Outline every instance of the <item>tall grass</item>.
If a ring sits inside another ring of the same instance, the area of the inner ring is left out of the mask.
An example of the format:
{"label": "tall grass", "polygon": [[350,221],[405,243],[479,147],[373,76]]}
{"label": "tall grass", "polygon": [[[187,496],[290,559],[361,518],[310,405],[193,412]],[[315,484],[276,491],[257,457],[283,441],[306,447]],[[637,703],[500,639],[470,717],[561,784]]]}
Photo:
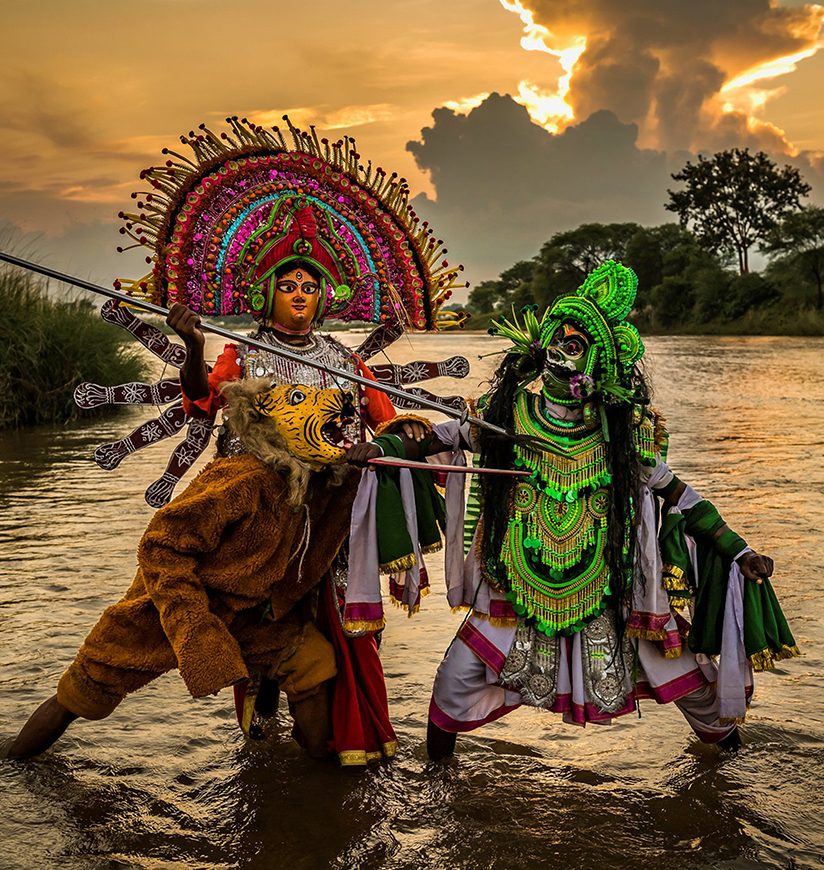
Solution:
{"label": "tall grass", "polygon": [[103,321],[93,304],[81,297],[59,302],[46,294],[45,281],[15,269],[0,269],[0,430],[44,423],[59,423],[96,413],[78,410],[73,400],[73,389],[82,381],[113,384],[142,379],[148,370],[136,343],[125,332]]}

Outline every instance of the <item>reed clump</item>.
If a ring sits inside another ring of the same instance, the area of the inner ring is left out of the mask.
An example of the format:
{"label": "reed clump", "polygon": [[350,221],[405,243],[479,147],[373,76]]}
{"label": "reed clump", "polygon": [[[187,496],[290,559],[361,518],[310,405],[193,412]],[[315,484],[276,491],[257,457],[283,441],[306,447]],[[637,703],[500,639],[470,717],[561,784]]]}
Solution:
{"label": "reed clump", "polygon": [[148,366],[127,334],[102,320],[95,306],[84,298],[76,297],[59,301],[47,295],[46,281],[12,268],[0,269],[0,430],[40,424],[60,423],[98,413],[79,410],[73,400],[73,389],[83,381],[112,384],[144,379]]}

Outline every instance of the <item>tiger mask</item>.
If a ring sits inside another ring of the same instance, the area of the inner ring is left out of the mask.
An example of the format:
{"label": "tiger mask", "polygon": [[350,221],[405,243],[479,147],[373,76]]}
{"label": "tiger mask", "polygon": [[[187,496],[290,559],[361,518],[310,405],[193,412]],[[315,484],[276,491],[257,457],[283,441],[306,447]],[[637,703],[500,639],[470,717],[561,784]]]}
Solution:
{"label": "tiger mask", "polygon": [[271,386],[271,380],[265,379],[243,379],[222,384],[221,389],[227,400],[223,415],[227,435],[240,442],[244,452],[249,453],[284,474],[288,484],[287,499],[292,508],[302,504],[313,472],[324,472],[324,478],[330,485],[340,485],[356,471],[344,461],[346,452],[352,443],[345,435],[345,428],[356,419],[352,394],[336,389],[323,390],[302,385]]}
{"label": "tiger mask", "polygon": [[302,385],[282,385],[257,393],[252,405],[259,413],[272,419],[291,453],[303,461],[325,465],[342,461],[352,443],[346,435],[345,428],[353,423],[356,411],[354,406],[352,393],[337,389],[323,389]]}

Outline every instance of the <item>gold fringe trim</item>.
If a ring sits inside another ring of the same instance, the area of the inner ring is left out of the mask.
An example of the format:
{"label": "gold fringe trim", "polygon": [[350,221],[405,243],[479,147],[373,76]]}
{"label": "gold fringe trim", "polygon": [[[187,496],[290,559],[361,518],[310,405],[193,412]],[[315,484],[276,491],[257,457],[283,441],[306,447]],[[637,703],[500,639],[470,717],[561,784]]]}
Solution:
{"label": "gold fringe trim", "polygon": [[693,598],[684,596],[673,596],[669,598],[669,603],[672,608],[679,609],[686,609],[691,603]]}
{"label": "gold fringe trim", "polygon": [[[489,615],[475,611],[473,615],[487,622],[494,627],[509,628],[517,625],[517,616],[509,617],[493,617]],[[453,612],[454,612],[461,608],[453,608]]]}
{"label": "gold fringe trim", "polygon": [[385,629],[385,621],[382,617],[380,620],[368,621],[345,620],[343,623],[343,629],[347,632],[372,631],[379,631]]}
{"label": "gold fringe trim", "polygon": [[674,591],[687,590],[688,588],[686,573],[683,569],[676,565],[667,563],[663,565],[662,582],[664,589],[668,591]]}
{"label": "gold fringe trim", "polygon": [[[466,612],[470,610],[470,607],[467,605],[459,605],[451,607],[451,612],[453,613]],[[480,616],[482,614],[477,614]]]}
{"label": "gold fringe trim", "polygon": [[720,717],[718,721],[720,725],[740,725],[745,723],[745,716],[739,717]]}
{"label": "gold fringe trim", "polygon": [[625,635],[630,638],[635,638],[653,641],[661,640],[665,640],[667,636],[667,632],[663,629],[656,631],[646,629],[634,628],[626,628]]}
{"label": "gold fringe trim", "polygon": [[682,654],[683,648],[680,646],[676,648],[671,648],[664,650],[664,658],[671,659],[680,658]]}
{"label": "gold fringe trim", "polygon": [[386,433],[391,426],[393,430],[405,422],[416,422],[421,424],[426,428],[426,435],[431,434],[433,426],[430,420],[420,415],[412,413],[405,413],[397,415],[391,419],[382,422],[374,429],[374,437],[378,437]]}
{"label": "gold fringe trim", "polygon": [[386,574],[400,573],[409,569],[415,565],[415,557],[414,552],[400,557],[387,563],[380,564],[379,567],[380,572]]}
{"label": "gold fringe trim", "polygon": [[[408,612],[409,617],[420,611],[420,601],[411,607],[407,604],[399,600],[390,593],[389,595],[389,599],[393,606]],[[420,598],[422,599],[428,596],[431,591],[429,587],[423,587],[419,590]]]}
{"label": "gold fringe trim", "polygon": [[792,646],[784,645],[779,651],[773,652],[768,649],[750,655],[750,661],[754,670],[759,672],[775,668],[775,663],[784,659],[800,656],[801,654],[797,646]]}
{"label": "gold fringe trim", "polygon": [[423,555],[434,553],[443,550],[443,545],[442,540],[434,543],[426,545],[420,548]]}

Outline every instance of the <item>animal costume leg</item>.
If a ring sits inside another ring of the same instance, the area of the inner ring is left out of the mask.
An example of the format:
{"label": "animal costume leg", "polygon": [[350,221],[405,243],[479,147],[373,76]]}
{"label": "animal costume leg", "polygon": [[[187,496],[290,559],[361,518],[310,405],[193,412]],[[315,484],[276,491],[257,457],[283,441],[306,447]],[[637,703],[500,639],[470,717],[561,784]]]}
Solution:
{"label": "animal costume leg", "polygon": [[80,648],[74,661],[60,679],[57,689],[57,701],[76,716],[92,720],[102,719],[110,715],[126,695],[146,685],[160,675],[177,667],[175,655],[163,630],[157,610],[147,595],[132,595],[131,589],[123,600],[106,609]]}

